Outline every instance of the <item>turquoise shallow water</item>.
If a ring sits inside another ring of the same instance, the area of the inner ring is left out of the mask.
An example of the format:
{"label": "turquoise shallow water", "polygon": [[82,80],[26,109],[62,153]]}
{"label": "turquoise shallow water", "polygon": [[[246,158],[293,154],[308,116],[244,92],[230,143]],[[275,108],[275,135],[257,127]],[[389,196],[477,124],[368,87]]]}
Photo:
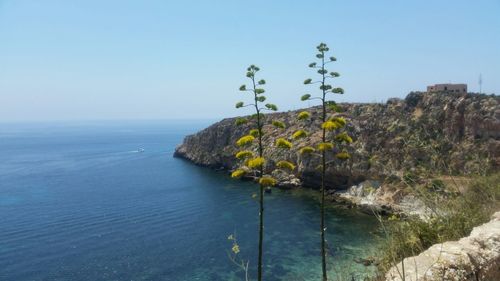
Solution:
{"label": "turquoise shallow water", "polygon": [[[204,127],[209,122],[157,122],[110,123],[0,124],[0,280],[16,281],[45,280],[241,280],[242,275],[226,257],[231,245],[226,236],[235,232],[241,245],[241,256],[250,260],[251,275],[255,276],[257,233],[257,203],[251,196],[258,188],[252,183],[232,180],[224,173],[196,166],[186,161],[171,157],[175,147],[184,136]],[[292,192],[276,191],[266,197],[265,280],[318,280],[320,269],[318,203],[309,192]],[[373,254],[378,239],[373,233],[378,225],[375,219],[355,211],[332,207],[328,211],[328,239],[332,256],[330,263],[331,274],[362,275],[371,270],[353,263],[353,258]]]}

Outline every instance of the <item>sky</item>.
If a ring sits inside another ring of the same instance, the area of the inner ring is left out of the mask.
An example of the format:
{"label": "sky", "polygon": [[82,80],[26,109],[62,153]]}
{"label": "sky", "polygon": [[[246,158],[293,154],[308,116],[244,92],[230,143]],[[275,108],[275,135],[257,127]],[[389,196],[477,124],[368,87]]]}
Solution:
{"label": "sky", "polygon": [[482,74],[483,92],[499,94],[500,87],[500,0],[468,1],[455,0],[403,1],[336,1],[269,1],[217,1],[142,1],[110,0],[104,1],[0,0],[0,122],[33,121],[180,119],[215,119],[251,113],[233,108],[237,101],[247,101],[252,97],[237,90],[246,81],[245,70],[248,65],[255,64],[261,68],[258,78],[267,80],[266,91],[268,100],[284,111],[315,105],[311,102],[300,102],[300,96],[307,93],[318,94],[315,88],[302,84],[305,79],[319,75],[306,66],[315,59],[316,46],[324,41],[338,60],[328,70],[339,72],[341,76],[334,81],[334,86],[343,88],[346,94],[332,97],[339,102],[384,102],[391,97],[403,98],[411,91],[425,90],[427,85],[438,83],[468,83],[469,91],[479,92],[478,77]]}

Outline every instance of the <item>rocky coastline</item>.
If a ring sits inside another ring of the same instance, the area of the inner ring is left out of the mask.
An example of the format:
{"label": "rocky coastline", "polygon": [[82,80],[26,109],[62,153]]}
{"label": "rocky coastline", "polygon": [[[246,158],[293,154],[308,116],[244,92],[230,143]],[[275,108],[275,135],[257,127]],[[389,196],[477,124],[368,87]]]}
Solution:
{"label": "rocky coastline", "polygon": [[[326,186],[331,200],[351,206],[356,206],[368,212],[395,213],[425,215],[425,208],[421,202],[406,192],[400,183],[407,177],[414,175],[443,174],[459,176],[466,176],[472,174],[482,174],[497,170],[500,166],[500,97],[492,95],[412,92],[404,99],[390,98],[385,104],[373,103],[350,103],[338,104],[342,109],[341,115],[348,120],[347,130],[354,140],[350,153],[352,157],[348,162],[340,162],[331,155],[330,160],[333,164],[327,168],[327,179]],[[283,122],[287,127],[283,131],[268,124],[264,128],[265,155],[269,155],[267,166],[269,172],[274,167],[276,158],[287,159],[297,164],[297,170],[291,175],[278,171],[273,171],[273,176],[278,179],[278,188],[293,188],[304,187],[318,189],[320,177],[316,168],[319,163],[319,157],[299,155],[298,148],[317,141],[318,135],[312,134],[298,142],[294,142],[294,148],[286,152],[274,147],[270,140],[280,137],[289,138],[294,131],[305,126],[296,119],[299,110],[269,114],[266,118]],[[231,171],[237,166],[237,159],[233,156],[238,149],[235,144],[236,140],[248,132],[253,123],[240,126],[235,125],[235,118],[228,118],[216,123],[193,135],[187,136],[175,151],[174,156],[186,159],[198,165]],[[311,120],[307,121],[306,127],[319,126],[319,107],[306,108],[311,114]]]}
{"label": "rocky coastline", "polygon": [[[339,104],[343,110],[341,115],[348,120],[347,130],[354,140],[350,151],[351,159],[346,162],[339,162],[330,154],[328,161],[334,163],[327,168],[327,193],[330,200],[349,208],[357,208],[367,213],[376,213],[385,215],[416,216],[426,219],[430,211],[422,201],[409,190],[408,186],[430,187],[437,192],[441,192],[439,183],[446,178],[454,182],[472,175],[482,175],[500,170],[500,97],[493,95],[433,93],[411,93],[404,99],[390,99],[384,104]],[[401,263],[393,267],[386,273],[385,280],[495,280],[500,274],[500,212],[496,212],[490,222],[475,228],[470,235],[459,240],[434,245],[418,256],[407,258]],[[295,130],[303,128],[296,117],[299,110],[266,115],[271,120],[277,120],[286,124],[286,130],[279,130],[271,126],[264,126],[264,141],[267,158],[266,171],[278,180],[278,187],[283,189],[298,188],[318,189],[321,177],[316,169],[319,163],[319,157],[301,155],[297,149],[320,139],[318,135],[312,134],[299,142],[294,142],[294,148],[285,152],[274,147],[271,140],[280,137],[288,138]],[[237,167],[237,160],[234,156],[238,149],[235,144],[236,140],[247,133],[252,125],[236,126],[234,118],[227,118],[187,138],[176,148],[174,156],[186,159],[198,165],[230,171]],[[292,174],[273,169],[277,159],[287,159],[297,164],[297,170]],[[307,126],[319,126],[319,108],[307,108],[312,117]],[[370,265],[374,260],[359,260]]]}

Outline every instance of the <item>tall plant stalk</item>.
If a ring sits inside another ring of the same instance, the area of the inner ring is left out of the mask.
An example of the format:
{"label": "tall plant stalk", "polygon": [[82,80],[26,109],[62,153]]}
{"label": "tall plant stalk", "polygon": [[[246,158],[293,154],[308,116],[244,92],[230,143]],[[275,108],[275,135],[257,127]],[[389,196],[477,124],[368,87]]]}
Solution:
{"label": "tall plant stalk", "polygon": [[[322,267],[323,281],[327,281],[326,256],[326,240],[325,233],[326,229],[325,224],[325,188],[326,166],[326,159],[325,150],[321,150],[321,163],[322,161],[321,168],[321,224],[321,245]],[[322,100],[322,123],[326,122],[326,104],[325,100],[326,92],[324,85],[325,85],[325,77],[324,70],[325,68],[324,53],[323,49],[320,49],[322,55],[321,58],[322,63],[321,68],[322,82],[321,80]],[[322,125],[322,142],[326,144],[326,129]]]}
{"label": "tall plant stalk", "polygon": [[[259,231],[258,254],[258,280],[261,281],[262,279],[263,250],[264,226],[264,188],[263,184],[259,183]],[[254,95],[254,104],[257,118],[258,138],[258,153],[259,157],[263,158],[263,154],[262,135],[263,135],[262,128],[262,122],[261,118],[260,109],[258,105],[258,100],[259,96],[256,90],[255,76],[253,75],[249,78],[251,78],[253,87],[252,91]],[[259,172],[258,177],[261,178],[264,173],[264,165],[259,166]]]}
{"label": "tall plant stalk", "polygon": [[[319,88],[322,94],[318,97],[313,97],[309,94],[303,95],[301,101],[312,100],[319,100],[321,103],[321,114],[320,118],[321,122],[321,142],[316,146],[319,152],[320,162],[321,181],[320,224],[321,249],[322,281],[328,281],[327,268],[327,249],[326,234],[325,211],[326,179],[326,172],[327,166],[331,161],[327,161],[328,154],[333,153],[336,158],[342,160],[347,160],[350,156],[341,146],[342,143],[349,143],[353,140],[344,132],[336,135],[330,140],[331,132],[336,132],[345,126],[346,122],[344,118],[329,114],[327,109],[331,109],[334,113],[339,111],[339,107],[332,101],[327,100],[328,93],[337,94],[343,94],[343,88],[334,88],[327,83],[327,79],[339,77],[338,72],[328,72],[326,65],[335,61],[336,57],[330,57],[328,61],[324,58],[329,49],[326,44],[322,43],[317,46],[318,53],[315,55],[320,61],[309,64],[310,68],[318,69],[317,71],[321,76],[320,80],[312,82],[312,79],[306,79],[303,84],[319,84]],[[311,147],[305,147],[301,149],[301,153],[313,153],[315,150]],[[310,115],[307,111],[299,113],[299,119],[308,119]]]}
{"label": "tall plant stalk", "polygon": [[[236,143],[239,147],[251,147],[257,137],[257,152],[250,150],[241,150],[235,156],[242,161],[239,168],[233,171],[232,178],[238,178],[248,174],[253,174],[258,181],[259,185],[259,227],[258,248],[257,277],[258,281],[262,281],[263,273],[264,216],[264,189],[275,185],[277,181],[269,175],[265,175],[265,168],[266,160],[264,156],[263,130],[266,119],[262,111],[277,111],[276,105],[268,103],[263,104],[267,98],[263,95],[266,91],[261,87],[266,84],[265,79],[257,80],[255,76],[260,69],[256,65],[251,65],[247,70],[246,77],[250,79],[250,89],[245,85],[240,86],[240,91],[247,92],[251,92],[253,103],[247,104],[240,102],[236,103],[236,108],[251,107],[255,108],[255,114],[250,118],[237,118],[237,124],[242,125],[242,124],[251,123],[249,134],[241,137]],[[285,161],[280,161],[275,165],[281,169],[295,170],[295,166],[289,162]],[[283,139],[276,139],[276,145],[280,148],[291,149],[291,143]],[[284,129],[283,122],[273,120],[272,124],[277,127]]]}

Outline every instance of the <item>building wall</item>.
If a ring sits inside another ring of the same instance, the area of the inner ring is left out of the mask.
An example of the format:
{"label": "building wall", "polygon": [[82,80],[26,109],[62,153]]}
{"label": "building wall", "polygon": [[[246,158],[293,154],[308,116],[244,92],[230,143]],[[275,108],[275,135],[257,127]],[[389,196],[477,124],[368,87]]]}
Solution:
{"label": "building wall", "polygon": [[427,87],[427,92],[440,92],[459,93],[467,93],[467,84],[436,84]]}

